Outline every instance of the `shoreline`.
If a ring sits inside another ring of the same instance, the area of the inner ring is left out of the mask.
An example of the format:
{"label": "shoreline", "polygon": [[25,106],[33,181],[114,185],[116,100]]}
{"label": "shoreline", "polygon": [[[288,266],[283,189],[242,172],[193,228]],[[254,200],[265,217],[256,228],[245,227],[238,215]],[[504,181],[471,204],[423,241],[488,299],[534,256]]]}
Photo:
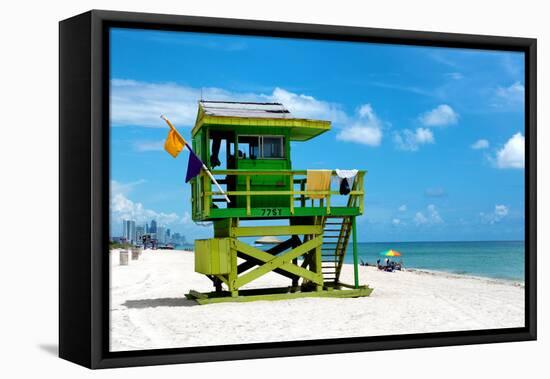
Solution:
{"label": "shoreline", "polygon": [[[423,273],[427,274],[440,275],[452,277],[460,277],[476,279],[482,280],[486,280],[492,282],[502,282],[506,284],[512,284],[518,286],[524,287],[526,285],[524,280],[508,278],[488,276],[477,275],[466,273],[462,273],[450,271],[442,270],[437,270],[424,268],[412,267],[405,267],[401,271],[417,272],[421,274]],[[182,252],[187,253],[194,253],[194,251],[190,250],[173,249],[172,251]],[[377,267],[370,263],[368,266],[359,266],[362,267]],[[353,264],[344,262],[344,265],[347,265],[353,267]],[[503,241],[506,242],[523,242],[521,241]],[[483,242],[496,242],[494,241],[480,241]],[[477,241],[465,241],[468,242],[479,242]],[[498,242],[503,242],[501,241],[495,241]]]}
{"label": "shoreline", "polygon": [[401,271],[406,271],[413,272],[421,274],[434,275],[438,275],[445,276],[451,278],[465,278],[477,280],[485,281],[493,283],[498,283],[517,286],[524,288],[525,284],[524,280],[491,277],[489,276],[474,275],[466,273],[459,273],[441,270],[435,270],[420,268],[414,268],[405,268]]}

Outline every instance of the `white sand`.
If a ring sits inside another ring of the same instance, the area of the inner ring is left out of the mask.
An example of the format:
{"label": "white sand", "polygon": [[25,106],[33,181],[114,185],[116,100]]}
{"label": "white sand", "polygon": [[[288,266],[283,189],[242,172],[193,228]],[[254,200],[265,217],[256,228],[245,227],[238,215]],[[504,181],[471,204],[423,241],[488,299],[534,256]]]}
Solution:
{"label": "white sand", "polygon": [[[360,267],[360,282],[369,284],[374,290],[370,297],[345,299],[331,298],[308,298],[288,300],[199,305],[183,296],[190,290],[209,291],[213,289],[210,280],[194,271],[194,259],[192,251],[145,251],[137,262],[129,259],[129,266],[119,266],[118,251],[111,252],[111,351],[232,344],[399,334],[518,327],[524,326],[524,286],[519,283],[423,271],[382,272],[372,267]],[[289,285],[290,280],[276,274],[270,274],[253,283],[248,288]],[[353,283],[353,267],[346,264],[341,275],[344,282]]]}

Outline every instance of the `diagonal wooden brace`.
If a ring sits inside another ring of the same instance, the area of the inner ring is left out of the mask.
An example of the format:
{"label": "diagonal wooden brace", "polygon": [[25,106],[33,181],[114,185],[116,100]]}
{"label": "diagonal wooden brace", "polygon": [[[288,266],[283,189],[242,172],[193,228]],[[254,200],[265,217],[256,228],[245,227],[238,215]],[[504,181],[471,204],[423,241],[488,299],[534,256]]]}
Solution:
{"label": "diagonal wooden brace", "polygon": [[246,244],[238,240],[233,241],[237,250],[253,258],[266,263],[235,279],[234,284],[234,288],[238,288],[276,269],[280,269],[289,273],[297,275],[322,286],[323,282],[322,274],[316,273],[296,265],[292,264],[292,260],[318,247],[322,244],[322,236],[319,236],[306,242],[295,248],[275,257],[270,254]]}
{"label": "diagonal wooden brace", "polygon": [[[279,254],[284,251],[290,248],[295,248],[301,244],[302,242],[297,235],[293,235],[291,238],[265,251],[273,256]],[[265,262],[266,261],[259,261],[256,259],[246,255],[242,254],[237,254],[241,258],[246,259],[246,262],[239,264],[237,269],[238,275],[252,268]],[[283,274],[280,270],[276,270],[276,272],[294,279],[297,275],[292,275],[288,273]]]}

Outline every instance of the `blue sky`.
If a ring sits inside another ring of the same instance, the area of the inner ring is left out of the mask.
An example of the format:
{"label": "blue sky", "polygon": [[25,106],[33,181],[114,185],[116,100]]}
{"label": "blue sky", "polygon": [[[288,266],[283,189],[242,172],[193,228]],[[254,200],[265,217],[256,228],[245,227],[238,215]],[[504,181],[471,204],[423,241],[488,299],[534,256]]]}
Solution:
{"label": "blue sky", "polygon": [[200,97],[211,100],[277,101],[283,103],[295,116],[333,121],[332,130],[308,142],[292,144],[293,168],[354,168],[368,170],[366,182],[365,214],[358,219],[359,241],[501,240],[522,240],[524,235],[524,59],[523,53],[255,37],[228,36],[190,33],[112,29],[111,34],[111,227],[113,236],[121,235],[121,219],[132,218],[141,223],[152,218],[191,239],[210,236],[212,228],[195,225],[190,218],[190,186],[184,183],[187,160],[186,152],[175,160],[161,149],[168,129],[159,116],[166,113],[186,138],[190,138]]}

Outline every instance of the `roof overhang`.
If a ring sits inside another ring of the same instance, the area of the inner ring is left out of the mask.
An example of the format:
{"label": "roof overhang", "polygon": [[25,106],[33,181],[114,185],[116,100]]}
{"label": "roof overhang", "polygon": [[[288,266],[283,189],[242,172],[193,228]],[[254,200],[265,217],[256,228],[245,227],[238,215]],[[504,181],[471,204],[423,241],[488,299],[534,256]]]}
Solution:
{"label": "roof overhang", "polygon": [[250,126],[267,127],[288,128],[290,131],[290,137],[291,141],[306,141],[323,133],[331,129],[331,121],[290,118],[286,119],[276,118],[260,118],[217,116],[209,116],[199,112],[196,124],[192,130],[192,136],[195,136],[203,126],[210,127],[212,126],[225,128],[228,130],[237,130],[239,126]]}

